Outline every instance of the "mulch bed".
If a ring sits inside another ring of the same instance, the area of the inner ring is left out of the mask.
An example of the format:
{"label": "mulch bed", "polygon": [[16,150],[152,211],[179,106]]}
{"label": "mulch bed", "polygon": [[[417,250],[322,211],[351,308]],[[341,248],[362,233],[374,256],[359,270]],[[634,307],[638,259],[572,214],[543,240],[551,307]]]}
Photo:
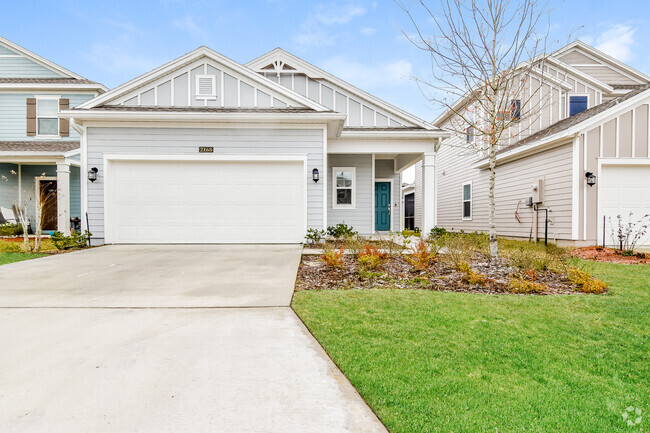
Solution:
{"label": "mulch bed", "polygon": [[639,253],[633,256],[623,256],[615,249],[591,246],[573,250],[572,254],[576,257],[587,260],[615,263],[632,264],[650,264],[650,254]]}
{"label": "mulch bed", "polygon": [[[439,261],[432,265],[427,272],[417,271],[401,256],[392,256],[387,258],[373,275],[366,277],[360,275],[356,258],[352,255],[343,256],[345,265],[342,269],[328,266],[316,255],[304,255],[298,273],[295,290],[355,289],[385,288],[412,289],[492,294],[503,293],[511,293],[509,289],[509,277],[517,273],[517,269],[507,266],[492,266],[488,263],[473,262],[471,267],[475,271],[485,275],[487,279],[485,286],[471,285],[464,281],[464,274],[457,271],[447,264]],[[548,288],[539,295],[572,294],[576,293],[576,287],[565,276],[549,271],[536,273],[536,282],[545,284]]]}

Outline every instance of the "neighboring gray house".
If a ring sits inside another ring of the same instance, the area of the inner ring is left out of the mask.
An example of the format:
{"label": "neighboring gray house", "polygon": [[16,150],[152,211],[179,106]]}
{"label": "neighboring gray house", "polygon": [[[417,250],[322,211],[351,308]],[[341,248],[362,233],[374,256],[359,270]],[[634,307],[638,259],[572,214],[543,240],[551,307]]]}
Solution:
{"label": "neighboring gray house", "polygon": [[[521,121],[514,137],[498,154],[496,194],[497,230],[500,235],[519,238],[544,237],[544,215],[525,204],[530,196],[538,207],[549,209],[549,238],[565,244],[591,244],[603,242],[603,221],[620,214],[626,218],[630,211],[637,217],[650,213],[650,184],[649,131],[650,77],[622,63],[579,40],[552,54],[546,65],[546,74],[553,77],[545,91],[553,92],[539,119],[533,123]],[[436,210],[434,224],[449,230],[488,231],[488,175],[487,162],[443,142],[435,160],[435,187]],[[424,190],[420,164],[416,168],[416,225],[423,226],[421,206],[431,199]],[[448,111],[434,121],[434,125],[444,129],[452,115]],[[460,144],[468,138],[453,136],[448,144]],[[611,242],[607,221],[605,241]]]}
{"label": "neighboring gray house", "polygon": [[[10,220],[15,216],[12,208],[16,202],[25,207],[33,228],[37,226],[34,220],[36,202],[43,202],[43,229],[48,230],[58,230],[69,233],[71,218],[82,218],[81,208],[79,158],[79,135],[69,128],[68,120],[56,117],[59,110],[75,106],[91,99],[107,89],[102,85],[88,80],[29,51],[0,36],[0,208],[4,208],[4,213]],[[0,217],[0,223],[4,222],[4,218]]]}
{"label": "neighboring gray house", "polygon": [[431,158],[440,139],[449,136],[438,128],[375,97],[278,48],[243,66],[203,46],[73,109],[60,112],[81,135],[81,171],[97,173],[97,181],[82,180],[81,211],[87,214],[94,243],[301,243],[308,228],[322,229],[343,222],[365,235],[401,228],[401,172],[421,159]]}

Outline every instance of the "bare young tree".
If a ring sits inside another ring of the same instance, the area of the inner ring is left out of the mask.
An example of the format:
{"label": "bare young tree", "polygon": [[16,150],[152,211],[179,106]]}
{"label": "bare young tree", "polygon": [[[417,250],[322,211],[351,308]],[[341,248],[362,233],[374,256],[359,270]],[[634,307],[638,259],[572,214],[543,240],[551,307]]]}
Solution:
{"label": "bare young tree", "polygon": [[504,147],[515,142],[530,130],[522,125],[531,125],[540,115],[542,107],[548,103],[551,92],[544,92],[543,87],[548,86],[544,65],[546,58],[548,26],[543,20],[547,13],[547,3],[534,0],[440,0],[435,8],[423,0],[395,0],[406,13],[415,29],[415,34],[403,33],[411,42],[429,54],[432,64],[432,77],[428,79],[415,78],[432,102],[449,112],[449,119],[442,127],[464,139],[447,140],[441,144],[459,146],[489,162],[489,220],[490,254],[495,263],[498,259],[498,252],[495,213],[495,189],[497,152]]}

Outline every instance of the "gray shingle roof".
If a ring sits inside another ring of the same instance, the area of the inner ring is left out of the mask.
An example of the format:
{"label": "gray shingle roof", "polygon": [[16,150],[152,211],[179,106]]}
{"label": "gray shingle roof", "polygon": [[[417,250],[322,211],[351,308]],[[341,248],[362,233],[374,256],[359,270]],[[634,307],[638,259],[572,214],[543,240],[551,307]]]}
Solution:
{"label": "gray shingle roof", "polygon": [[523,145],[535,142],[552,135],[559,133],[583,122],[596,115],[616,106],[622,102],[650,89],[650,85],[643,85],[619,97],[595,106],[582,112],[566,118],[555,123],[546,128],[541,130],[536,133],[518,141],[514,144],[500,149],[498,153],[504,152]]}
{"label": "gray shingle roof", "polygon": [[100,85],[99,83],[89,80],[85,79],[65,78],[0,78],[0,83],[21,84],[93,84]]}
{"label": "gray shingle roof", "polygon": [[406,126],[404,127],[344,127],[342,131],[351,131],[349,132],[356,131],[424,131],[425,128],[417,126],[411,127],[413,126]]}
{"label": "gray shingle roof", "polygon": [[60,152],[62,153],[77,149],[80,147],[79,141],[62,141],[59,140],[55,141],[0,141],[0,152],[23,152],[27,151],[36,152]]}
{"label": "gray shingle roof", "polygon": [[[92,110],[113,111],[152,112],[204,112],[227,113],[316,113],[316,110],[309,108],[238,108],[216,107],[162,107],[140,106],[101,106],[92,108]],[[76,108],[72,110],[82,111],[86,111],[89,109],[80,109]]]}

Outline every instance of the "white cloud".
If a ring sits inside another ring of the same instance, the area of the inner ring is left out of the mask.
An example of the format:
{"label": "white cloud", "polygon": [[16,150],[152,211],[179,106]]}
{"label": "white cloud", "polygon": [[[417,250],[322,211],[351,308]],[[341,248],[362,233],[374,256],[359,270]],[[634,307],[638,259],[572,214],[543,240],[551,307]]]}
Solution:
{"label": "white cloud", "polygon": [[186,32],[191,35],[198,38],[203,39],[208,36],[208,32],[199,24],[197,22],[196,18],[189,14],[187,14],[182,18],[177,18],[172,21],[172,27]]}
{"label": "white cloud", "polygon": [[154,59],[148,58],[138,53],[143,52],[135,49],[125,38],[121,38],[103,43],[93,43],[83,54],[90,62],[108,72],[123,77],[132,77],[143,73],[153,69],[159,65],[159,61]]}
{"label": "white cloud", "polygon": [[345,25],[355,18],[363,15],[367,12],[366,8],[358,4],[350,3],[337,3],[334,2],[326,4],[319,4],[315,6],[313,10],[300,25],[300,31],[291,37],[294,43],[304,48],[328,45],[332,45],[336,38],[330,31],[332,27]]}
{"label": "white cloud", "polygon": [[412,76],[412,64],[407,60],[401,59],[390,62],[382,62],[373,64],[367,63],[357,62],[341,56],[337,56],[329,59],[322,63],[323,69],[365,90],[369,90],[377,88],[396,87],[408,81]]}
{"label": "white cloud", "polygon": [[364,35],[365,36],[370,36],[376,33],[377,29],[368,27],[367,27],[360,29],[360,33]]}
{"label": "white cloud", "polygon": [[634,35],[637,29],[623,24],[617,24],[612,26],[595,38],[586,37],[581,39],[587,43],[592,43],[598,49],[614,57],[623,62],[629,61],[632,57],[632,47],[634,43]]}
{"label": "white cloud", "polygon": [[342,5],[337,3],[329,3],[328,5],[320,4],[315,7],[315,11],[314,18],[319,22],[326,25],[338,24],[339,25],[346,24],[356,17],[366,14],[366,8],[360,5],[350,4],[346,4]]}

